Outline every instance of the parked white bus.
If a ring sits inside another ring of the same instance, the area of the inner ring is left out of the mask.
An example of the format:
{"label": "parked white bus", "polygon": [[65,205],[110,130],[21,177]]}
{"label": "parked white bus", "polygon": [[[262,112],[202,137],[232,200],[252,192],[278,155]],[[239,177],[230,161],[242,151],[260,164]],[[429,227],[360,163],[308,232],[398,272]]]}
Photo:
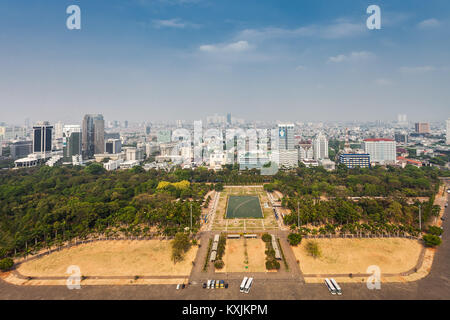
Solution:
{"label": "parked white bus", "polygon": [[331,281],[327,278],[325,279],[325,283],[328,289],[331,293],[331,294],[335,295],[336,294],[336,290],[334,286]]}
{"label": "parked white bus", "polygon": [[248,278],[246,277],[245,276],[240,286],[240,292],[244,292],[245,286],[247,282]]}
{"label": "parked white bus", "polygon": [[208,280],[207,283],[207,289],[210,289],[211,287],[211,280]]}
{"label": "parked white bus", "polygon": [[249,278],[245,286],[245,290],[244,291],[245,293],[249,293],[251,286],[252,286],[253,278]]}
{"label": "parked white bus", "polygon": [[337,282],[336,282],[334,278],[331,278],[330,280],[334,287],[335,287],[336,291],[336,292],[338,295],[342,295],[342,291],[340,287]]}

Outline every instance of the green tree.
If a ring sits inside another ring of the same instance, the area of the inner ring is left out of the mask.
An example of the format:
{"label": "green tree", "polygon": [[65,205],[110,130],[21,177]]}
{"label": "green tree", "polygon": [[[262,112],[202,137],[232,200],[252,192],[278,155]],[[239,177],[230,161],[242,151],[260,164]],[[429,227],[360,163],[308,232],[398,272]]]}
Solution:
{"label": "green tree", "polygon": [[14,264],[13,259],[9,258],[5,258],[1,260],[0,261],[0,270],[4,272],[11,270]]}
{"label": "green tree", "polygon": [[427,234],[423,236],[423,240],[424,240],[426,246],[429,247],[434,247],[440,245],[442,241],[440,237],[437,236],[432,234]]}

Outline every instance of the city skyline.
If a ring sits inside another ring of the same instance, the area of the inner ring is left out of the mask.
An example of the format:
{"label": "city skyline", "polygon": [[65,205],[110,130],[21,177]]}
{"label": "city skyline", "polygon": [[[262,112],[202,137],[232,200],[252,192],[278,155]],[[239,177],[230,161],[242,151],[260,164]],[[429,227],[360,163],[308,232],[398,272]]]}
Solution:
{"label": "city skyline", "polygon": [[[35,121],[43,118],[52,122],[60,120],[66,123],[78,122],[83,114],[100,113],[111,119],[162,121],[177,119],[196,120],[200,115],[232,113],[249,120],[297,119],[301,121],[394,120],[398,113],[407,114],[410,121],[441,121],[448,118],[448,103],[450,99],[450,45],[444,39],[449,37],[450,4],[439,1],[421,2],[377,1],[382,13],[382,30],[368,30],[365,25],[367,17],[366,10],[371,3],[360,1],[297,3],[282,1],[247,2],[229,1],[225,4],[206,0],[138,0],[125,3],[117,1],[48,1],[44,3],[23,3],[7,0],[0,3],[0,37],[3,49],[0,53],[0,66],[4,72],[0,82],[3,91],[0,96],[1,122],[22,123],[16,114],[27,115]],[[82,17],[82,30],[68,30],[65,25],[67,7],[72,4],[80,5]]]}

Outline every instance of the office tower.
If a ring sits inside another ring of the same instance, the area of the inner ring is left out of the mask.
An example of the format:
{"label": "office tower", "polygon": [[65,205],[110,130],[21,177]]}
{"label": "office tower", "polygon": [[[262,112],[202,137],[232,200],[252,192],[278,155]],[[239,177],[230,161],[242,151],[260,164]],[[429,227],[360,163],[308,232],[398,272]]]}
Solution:
{"label": "office tower", "polygon": [[406,133],[395,133],[394,135],[394,139],[397,143],[402,144],[404,144],[408,143],[408,134]]}
{"label": "office tower", "polygon": [[122,149],[121,139],[108,139],[106,142],[105,148],[105,152],[111,154],[117,154],[121,153]]}
{"label": "office tower", "polygon": [[231,113],[228,113],[227,116],[227,122],[230,126],[232,124]]}
{"label": "office tower", "polygon": [[314,156],[314,160],[319,160],[328,159],[328,151],[329,153],[328,145],[328,141],[326,137],[323,133],[320,132],[316,137],[313,142]]}
{"label": "office tower", "polygon": [[78,156],[82,155],[82,136],[81,127],[78,125],[65,125],[63,128],[63,162],[72,162],[74,156]]}
{"label": "office tower", "polygon": [[124,123],[124,128],[128,128],[128,120],[125,120]]}
{"label": "office tower", "polygon": [[415,132],[421,134],[429,134],[430,132],[430,128],[429,123],[415,123]]}
{"label": "office tower", "polygon": [[62,150],[63,148],[63,128],[64,126],[62,122],[56,122],[54,126],[54,132],[53,149],[56,150]]}
{"label": "office tower", "polygon": [[341,154],[339,157],[339,161],[341,164],[345,164],[348,168],[354,168],[358,167],[363,168],[370,168],[370,155],[368,154]]}
{"label": "office tower", "polygon": [[298,152],[295,148],[294,135],[294,124],[278,124],[278,162],[279,166],[284,167],[290,168],[298,166]]}
{"label": "office tower", "polygon": [[396,159],[396,142],[391,139],[377,138],[379,139],[364,139],[364,147],[365,153],[369,154],[372,162],[376,162],[382,164],[395,163]]}
{"label": "office tower", "polygon": [[12,158],[15,159],[25,158],[26,157],[33,152],[33,142],[31,141],[14,141],[10,146],[10,153]]}
{"label": "office tower", "polygon": [[105,144],[104,141],[105,134],[104,129],[104,120],[102,114],[89,114],[84,117],[83,121],[82,136],[82,150],[84,158],[92,158],[95,154],[99,154],[104,153]]}
{"label": "office tower", "polygon": [[448,120],[447,118],[446,125],[446,144],[449,145],[450,145],[450,117]]}
{"label": "office tower", "polygon": [[0,135],[0,157],[4,154],[2,153],[3,151],[3,139]]}
{"label": "office tower", "polygon": [[151,131],[151,125],[147,125],[145,131],[146,129],[146,135],[150,135]]}
{"label": "office tower", "polygon": [[53,127],[46,121],[40,122],[33,126],[33,153],[41,155],[41,158],[46,158],[50,157],[50,154],[52,150],[52,133]]}

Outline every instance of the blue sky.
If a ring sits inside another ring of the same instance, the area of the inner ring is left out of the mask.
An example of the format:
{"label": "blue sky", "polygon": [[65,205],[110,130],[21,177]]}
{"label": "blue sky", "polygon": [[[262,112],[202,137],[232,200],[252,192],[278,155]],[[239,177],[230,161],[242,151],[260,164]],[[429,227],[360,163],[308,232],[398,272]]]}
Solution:
{"label": "blue sky", "polygon": [[[25,118],[51,120],[80,121],[84,113],[103,113],[108,120],[151,121],[155,120],[198,119],[208,114],[229,112],[246,119],[311,121],[324,120],[388,120],[396,118],[397,113],[406,113],[410,120],[440,121],[450,115],[450,2],[446,0],[335,1],[197,0],[50,0],[46,1],[0,0],[0,121],[22,123]],[[382,15],[382,30],[366,29],[366,8],[372,4],[380,5]],[[74,3],[81,7],[82,30],[66,29],[66,8]]]}

